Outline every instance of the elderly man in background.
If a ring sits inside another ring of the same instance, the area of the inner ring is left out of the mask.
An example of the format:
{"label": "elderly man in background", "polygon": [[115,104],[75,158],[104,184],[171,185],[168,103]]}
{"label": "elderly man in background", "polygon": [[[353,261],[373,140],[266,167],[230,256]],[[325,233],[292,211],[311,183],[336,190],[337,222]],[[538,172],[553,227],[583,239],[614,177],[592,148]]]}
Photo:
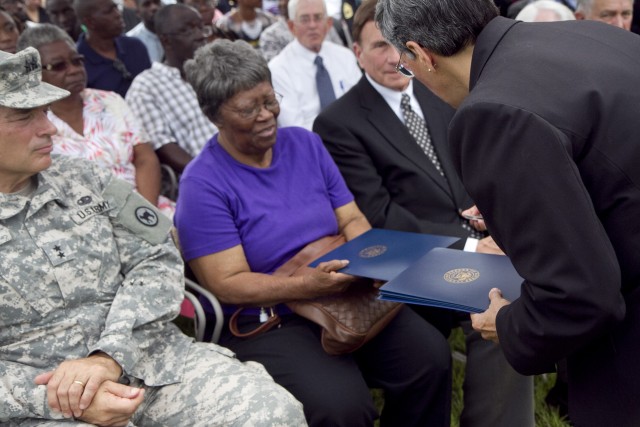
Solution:
{"label": "elderly man in background", "polygon": [[167,5],[156,14],[156,29],[165,50],[165,61],[154,63],[150,69],[145,71],[135,78],[125,99],[140,120],[155,148],[161,162],[168,165],[178,173],[182,173],[185,167],[201,150],[204,145],[217,130],[214,124],[202,113],[194,90],[184,77],[184,63],[193,57],[195,50],[205,44],[202,21],[199,13],[191,7],[183,4]]}
{"label": "elderly man in background", "polygon": [[305,423],[301,405],[271,379],[261,365],[240,363],[230,351],[212,344],[195,343],[169,321],[177,315],[183,295],[182,265],[180,256],[169,236],[170,222],[127,184],[99,167],[83,160],[51,156],[53,136],[57,130],[47,118],[47,105],[67,96],[69,92],[41,82],[41,66],[37,51],[29,47],[15,55],[0,53],[0,324],[0,423],[11,426],[126,425],[146,426],[277,425],[301,425]]}
{"label": "elderly man in background", "polygon": [[633,17],[633,10],[634,0],[578,0],[577,6],[575,12],[575,16],[577,20],[591,20],[600,21],[630,31]]}
{"label": "elderly man in background", "polygon": [[[289,23],[288,6],[289,0],[278,0],[278,6],[280,13],[276,22],[268,27],[261,33],[259,41],[259,48],[265,59],[269,61],[281,52],[290,42],[295,39],[289,28]],[[339,44],[343,44],[341,38],[333,25],[327,34],[327,40]]]}
{"label": "elderly man in background", "polygon": [[537,0],[528,4],[516,15],[515,19],[527,22],[549,22],[573,20],[576,19],[572,10],[566,6],[553,0]]}
{"label": "elderly man in background", "polygon": [[639,113],[640,97],[640,39],[634,34],[593,21],[526,23],[500,17],[493,0],[421,0],[379,0],[376,18],[385,37],[402,53],[398,66],[413,74],[442,99],[457,109],[449,128],[449,141],[454,163],[464,185],[482,213],[491,234],[524,279],[519,299],[507,302],[496,288],[489,293],[490,305],[486,312],[472,315],[473,326],[486,339],[499,342],[509,363],[519,372],[529,375],[545,373],[566,358],[569,390],[569,415],[576,426],[640,426],[640,364],[636,363],[640,349],[640,175]]}
{"label": "elderly man in background", "polygon": [[354,54],[347,48],[325,40],[326,35],[332,26],[332,19],[328,17],[324,0],[290,0],[288,5],[289,27],[296,39],[288,45],[274,58],[269,63],[274,89],[283,96],[278,119],[278,126],[298,126],[310,130],[318,113],[355,84],[361,76]]}

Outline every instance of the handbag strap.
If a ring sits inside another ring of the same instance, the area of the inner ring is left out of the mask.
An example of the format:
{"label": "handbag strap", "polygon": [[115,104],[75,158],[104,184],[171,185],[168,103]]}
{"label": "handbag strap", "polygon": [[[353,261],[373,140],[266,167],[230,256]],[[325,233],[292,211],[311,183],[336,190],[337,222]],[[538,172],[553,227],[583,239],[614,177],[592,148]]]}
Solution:
{"label": "handbag strap", "polygon": [[[308,244],[300,251],[271,274],[275,276],[288,277],[294,275],[301,267],[305,267],[312,261],[344,243],[347,240],[341,235],[333,235],[324,237]],[[238,317],[245,308],[241,307],[234,312],[229,321],[229,329],[234,336],[242,338],[249,338],[266,332],[281,322],[280,316],[276,313],[268,318],[265,322],[253,330],[243,333],[239,329],[237,325]]]}
{"label": "handbag strap", "polygon": [[229,321],[229,328],[232,334],[237,337],[244,338],[248,338],[264,333],[271,329],[276,325],[280,324],[281,320],[277,313],[273,313],[273,315],[268,317],[266,321],[256,328],[244,333],[240,331],[237,325],[238,317],[241,313],[246,307],[240,307],[233,313]]}
{"label": "handbag strap", "polygon": [[310,243],[306,246],[290,259],[273,272],[273,275],[280,276],[292,276],[300,268],[306,266],[312,261],[344,243],[346,240],[343,235],[334,235],[332,236],[327,236]]}

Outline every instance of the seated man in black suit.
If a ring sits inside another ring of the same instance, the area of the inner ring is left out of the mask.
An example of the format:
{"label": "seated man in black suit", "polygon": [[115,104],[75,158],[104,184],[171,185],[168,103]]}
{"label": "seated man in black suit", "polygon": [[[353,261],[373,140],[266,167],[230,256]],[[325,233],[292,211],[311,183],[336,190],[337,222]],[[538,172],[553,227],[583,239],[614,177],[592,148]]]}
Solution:
{"label": "seated man in black suit", "polygon": [[[419,83],[397,73],[395,67],[399,59],[397,51],[383,38],[374,21],[376,0],[367,0],[357,9],[353,27],[354,51],[365,74],[353,88],[321,113],[314,122],[313,130],[319,134],[332,155],[362,211],[374,227],[463,237],[480,236],[459,213],[472,206],[473,202],[466,193],[449,159],[447,148],[447,128],[454,111]],[[467,365],[464,395],[465,405],[461,419],[461,426],[534,426],[532,379],[517,374],[506,361],[498,345],[481,340],[480,334],[471,331],[469,317],[465,316],[461,323],[467,335]],[[452,312],[422,307],[413,307],[423,316],[437,325],[446,336],[449,332]],[[481,239],[477,250],[486,252],[497,249],[490,238]],[[475,239],[469,238],[467,247],[479,242]]]}

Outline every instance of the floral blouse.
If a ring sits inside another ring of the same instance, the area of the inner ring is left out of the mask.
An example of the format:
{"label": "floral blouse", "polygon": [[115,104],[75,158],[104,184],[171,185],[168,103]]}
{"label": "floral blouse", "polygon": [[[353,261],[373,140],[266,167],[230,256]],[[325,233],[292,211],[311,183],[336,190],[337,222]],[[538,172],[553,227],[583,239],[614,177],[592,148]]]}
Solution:
{"label": "floral blouse", "polygon": [[[135,175],[135,168],[133,161],[134,146],[148,141],[149,139],[138,120],[131,111],[123,98],[118,93],[87,88],[81,93],[84,102],[83,113],[83,135],[79,134],[64,121],[49,110],[49,118],[59,131],[52,137],[54,145],[53,153],[75,157],[84,158],[95,162],[104,168],[109,169],[118,177],[136,186]],[[159,209],[172,216],[175,204],[161,195],[158,204]]]}

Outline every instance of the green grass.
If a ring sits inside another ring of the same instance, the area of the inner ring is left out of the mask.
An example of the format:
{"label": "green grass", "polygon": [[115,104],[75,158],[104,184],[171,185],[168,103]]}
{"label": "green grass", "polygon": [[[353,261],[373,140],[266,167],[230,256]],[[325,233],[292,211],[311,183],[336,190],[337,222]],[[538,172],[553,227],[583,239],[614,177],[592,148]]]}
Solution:
{"label": "green grass", "polygon": [[[544,400],[548,390],[555,384],[555,374],[539,375],[534,378],[535,389],[534,390],[536,427],[569,427],[568,423],[564,422],[555,409],[549,407]],[[462,386],[464,379],[464,363],[459,361],[454,358],[453,365],[453,382],[452,405],[451,427],[459,427],[459,420],[463,405],[463,397]],[[456,350],[465,355],[465,346],[464,335],[460,327],[453,330],[449,340],[452,352]]]}

